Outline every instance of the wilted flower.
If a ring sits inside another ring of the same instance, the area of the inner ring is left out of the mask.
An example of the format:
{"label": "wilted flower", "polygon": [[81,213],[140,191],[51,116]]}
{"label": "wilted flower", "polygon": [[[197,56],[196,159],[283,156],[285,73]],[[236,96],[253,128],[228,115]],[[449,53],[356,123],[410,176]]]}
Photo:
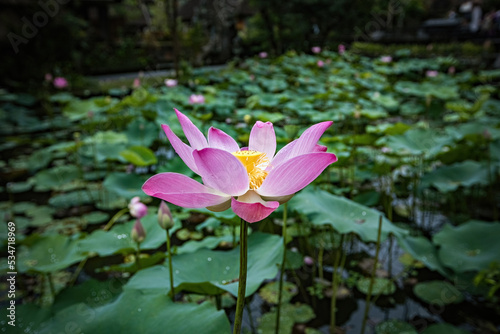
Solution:
{"label": "wilted flower", "polygon": [[317,46],[315,46],[311,48],[312,52],[316,54],[321,53],[321,47]]}
{"label": "wilted flower", "polygon": [[259,55],[259,57],[263,59],[268,57],[268,53],[266,52],[260,52]]}
{"label": "wilted flower", "polygon": [[272,122],[257,122],[251,130],[248,148],[241,149],[234,139],[221,130],[211,127],[208,133],[208,141],[198,128],[183,114],[175,110],[183,131],[190,145],[183,143],[172,131],[168,125],[161,125],[175,151],[192,171],[201,176],[203,185],[185,175],[174,173],[160,173],[147,180],[142,188],[145,193],[182,207],[193,208],[207,208],[213,211],[223,211],[231,207],[236,215],[249,222],[257,222],[269,216],[280,204],[288,201],[297,192],[316,179],[326,167],[338,160],[334,154],[325,152],[326,147],[316,144],[321,136],[332,123],[331,121],[319,123],[310,127],[298,139],[291,142],[276,154],[276,138]]}
{"label": "wilted flower", "polygon": [[384,63],[388,63],[392,62],[392,57],[390,56],[382,56],[380,59],[380,61]]}
{"label": "wilted flower", "polygon": [[131,231],[131,237],[136,243],[140,243],[143,242],[146,236],[146,232],[145,232],[144,228],[139,219],[137,219],[133,226],[132,230]]}
{"label": "wilted flower", "polygon": [[339,44],[338,47],[338,53],[342,55],[343,54],[345,53],[346,49],[346,48],[343,44]]}
{"label": "wilted flower", "polygon": [[429,77],[434,77],[438,76],[438,71],[433,70],[430,70],[426,71],[426,76]]}
{"label": "wilted flower", "polygon": [[166,79],[165,81],[165,85],[168,87],[173,87],[177,86],[178,82],[177,80],[173,79]]}
{"label": "wilted flower", "polygon": [[161,228],[165,229],[169,229],[173,227],[174,223],[171,212],[167,204],[163,201],[162,200],[158,211],[158,222]]}
{"label": "wilted flower", "polygon": [[141,83],[140,84],[140,80],[139,78],[135,78],[133,82],[133,87],[136,88],[140,87]]}
{"label": "wilted flower", "polygon": [[318,60],[317,65],[318,67],[322,67],[326,64],[321,60]]}
{"label": "wilted flower", "polygon": [[143,217],[147,214],[147,206],[141,202],[140,203],[140,199],[137,195],[136,197],[132,198],[128,206],[130,213],[133,217],[139,218],[139,219]]}
{"label": "wilted flower", "polygon": [[54,87],[58,89],[63,89],[67,87],[68,85],[68,81],[63,77],[56,77],[55,79],[54,77],[53,83]]}
{"label": "wilted flower", "polygon": [[203,104],[205,103],[205,99],[203,95],[199,95],[193,94],[189,96],[189,103],[192,104]]}

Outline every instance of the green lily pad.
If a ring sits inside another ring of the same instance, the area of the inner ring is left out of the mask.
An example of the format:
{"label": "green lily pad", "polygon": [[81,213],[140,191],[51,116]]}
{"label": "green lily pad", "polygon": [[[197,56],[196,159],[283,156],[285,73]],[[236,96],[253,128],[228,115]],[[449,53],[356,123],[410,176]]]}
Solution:
{"label": "green lily pad", "polygon": [[477,271],[485,269],[494,261],[498,261],[498,254],[500,254],[500,244],[498,241],[498,235],[500,235],[500,222],[494,222],[491,223],[473,220],[456,227],[449,225],[445,225],[442,230],[433,236],[433,243],[440,247],[438,254],[441,262],[456,272]]}
{"label": "green lily pad", "polygon": [[425,188],[431,185],[437,188],[440,192],[445,193],[456,190],[459,186],[470,187],[474,185],[487,185],[489,182],[489,175],[487,166],[478,162],[469,160],[461,162],[448,166],[444,166],[424,175],[421,180],[421,187]]}
{"label": "green lily pad", "polygon": [[100,224],[108,221],[110,216],[108,213],[97,211],[83,215],[82,217],[87,224]]}
{"label": "green lily pad", "polygon": [[447,270],[440,261],[438,255],[436,246],[431,243],[427,238],[423,237],[404,236],[402,237],[398,236],[398,242],[401,247],[406,251],[415,259],[425,264],[426,267],[432,270],[436,270],[444,276],[448,276]]}
{"label": "green lily pad", "polygon": [[[289,304],[282,304],[280,315],[280,333],[291,334],[293,327],[295,323],[305,323],[315,318],[314,310],[309,305],[301,304],[297,304],[293,305]],[[276,310],[270,312],[263,315],[260,322],[259,327],[259,333],[266,334],[270,334],[275,333],[276,317],[277,315]]]}
{"label": "green lily pad", "polygon": [[379,324],[375,327],[375,333],[378,334],[416,334],[418,333],[415,329],[414,327],[407,323],[400,320],[397,320],[393,319],[395,320],[390,320],[383,322]]}
{"label": "green lily pad", "polygon": [[390,136],[383,139],[376,143],[385,145],[397,153],[403,155],[423,155],[427,157],[432,157],[440,153],[445,145],[450,145],[453,139],[449,136],[443,136],[430,129],[411,129],[400,135]]}
{"label": "green lily pad", "polygon": [[155,139],[159,138],[159,129],[156,124],[152,122],[148,122],[142,118],[137,118],[132,121],[127,127],[125,134],[130,144],[135,145],[148,147],[152,144]]}
{"label": "green lily pad", "polygon": [[[319,190],[313,191],[304,191],[295,196],[291,201],[290,207],[294,208],[294,210],[307,216],[310,221],[315,225],[330,225],[341,234],[356,233],[362,240],[372,242],[377,241],[377,235],[379,219],[382,214],[373,209],[367,207],[350,200],[343,197],[333,195],[325,191]],[[382,221],[382,240],[385,240],[390,232],[395,235],[406,235],[406,231],[394,225],[384,217]]]}
{"label": "green lily pad", "polygon": [[92,203],[99,197],[98,191],[77,190],[71,192],[59,194],[54,196],[49,199],[49,204],[54,207],[59,208],[66,208],[88,204]]}
{"label": "green lily pad", "polygon": [[79,177],[79,170],[77,166],[73,165],[63,165],[55,167],[45,170],[43,170],[37,173],[34,178],[35,182],[35,191],[47,191],[53,189],[55,189],[75,180]]}
{"label": "green lily pad", "polygon": [[[239,248],[228,251],[214,251],[206,249],[200,249],[193,253],[181,254],[173,257],[174,282],[176,291],[184,290],[204,294],[219,294],[226,291],[237,297],[238,284],[236,280],[239,276]],[[254,232],[248,238],[248,271],[246,293],[247,298],[257,290],[264,280],[276,277],[282,256],[282,239],[276,235]],[[170,286],[168,265],[161,265],[142,270],[132,277],[124,288],[145,291],[170,291]]]}
{"label": "green lily pad", "polygon": [[49,273],[63,269],[82,260],[85,256],[78,252],[78,241],[71,240],[67,237],[63,235],[49,235],[38,239],[31,246],[21,246],[18,256],[17,267],[18,271],[22,273],[31,271]]}
{"label": "green lily pad", "polygon": [[[110,304],[94,307],[81,303],[76,304],[57,312],[53,318],[42,323],[37,333],[57,333],[69,330],[73,332],[104,334],[113,333],[157,333],[164,332],[166,328],[173,333],[196,333],[219,334],[230,333],[230,324],[223,310],[217,311],[211,303],[206,302],[200,305],[192,304],[174,303],[165,293],[148,295],[138,291],[126,291]],[[192,321],[195,314],[196,321]]]}
{"label": "green lily pad", "polygon": [[[267,284],[259,290],[259,295],[267,302],[271,304],[278,304],[279,290],[279,282],[275,281]],[[298,294],[298,289],[296,285],[290,282],[284,281],[283,284],[281,304],[289,303],[289,302],[294,296]]]}
{"label": "green lily pad", "polygon": [[[388,295],[393,294],[396,290],[396,286],[394,282],[386,278],[376,277],[373,284],[372,293],[374,295]],[[356,285],[359,291],[365,294],[368,294],[370,282],[370,277],[364,277],[356,281]]]}
{"label": "green lily pad", "polygon": [[142,146],[132,146],[120,152],[120,154],[124,159],[133,164],[137,166],[149,166],[157,163],[157,159],[153,151],[146,147]]}
{"label": "green lily pad", "polygon": [[115,172],[110,175],[104,180],[103,185],[108,191],[126,199],[130,199],[136,196],[143,198],[147,197],[142,190],[142,186],[147,179],[147,176],[140,175]]}
{"label": "green lily pad", "polygon": [[421,299],[426,302],[430,304],[444,305],[456,303],[459,303],[463,301],[463,297],[462,293],[449,283],[445,281],[431,281],[419,283],[414,286],[413,292]]}

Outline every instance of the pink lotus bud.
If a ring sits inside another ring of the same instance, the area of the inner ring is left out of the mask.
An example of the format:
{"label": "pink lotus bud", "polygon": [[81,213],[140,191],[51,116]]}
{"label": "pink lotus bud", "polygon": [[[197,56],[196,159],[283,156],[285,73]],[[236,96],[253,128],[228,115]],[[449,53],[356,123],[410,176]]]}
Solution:
{"label": "pink lotus bud", "polygon": [[392,62],[392,57],[390,56],[382,56],[380,59],[380,61],[384,63],[388,63]]}
{"label": "pink lotus bud", "polygon": [[205,99],[203,95],[199,95],[193,94],[189,97],[189,103],[192,104],[203,104],[205,103]]}
{"label": "pink lotus bud", "polygon": [[321,53],[321,47],[317,46],[313,46],[315,47],[311,47],[313,48],[311,49],[313,53],[317,54]]}
{"label": "pink lotus bud", "polygon": [[58,89],[63,89],[67,87],[68,85],[68,81],[63,77],[56,77],[55,79],[54,77],[53,83],[54,87]]}
{"label": "pink lotus bud", "polygon": [[429,77],[437,77],[438,75],[438,71],[433,70],[430,70],[426,71],[426,76]]}
{"label": "pink lotus bud", "polygon": [[131,231],[131,237],[136,243],[140,243],[143,242],[146,236],[146,233],[139,219],[137,219]]}
{"label": "pink lotus bud", "polygon": [[303,260],[305,265],[312,266],[314,264],[314,260],[313,258],[309,256],[305,256]]}
{"label": "pink lotus bud", "polygon": [[177,86],[178,82],[177,80],[173,79],[166,79],[165,81],[165,85],[168,87],[173,87]]}
{"label": "pink lotus bud", "polygon": [[147,214],[147,206],[141,202],[140,203],[140,198],[136,196],[137,197],[132,198],[128,206],[130,211],[130,214],[134,217],[138,218],[139,219],[143,217]]}
{"label": "pink lotus bud", "polygon": [[266,52],[260,52],[259,55],[259,57],[263,59],[268,57],[268,53]]}
{"label": "pink lotus bud", "polygon": [[317,65],[317,66],[321,68],[322,66],[323,68],[325,64],[322,60],[318,60]]}
{"label": "pink lotus bud", "polygon": [[166,202],[162,201],[159,208],[158,213],[158,222],[161,228],[166,229],[164,230],[169,229],[173,227],[174,223],[171,212]]}
{"label": "pink lotus bud", "polygon": [[342,55],[343,54],[345,53],[346,49],[346,48],[343,44],[339,44],[338,47],[338,53]]}
{"label": "pink lotus bud", "polygon": [[140,84],[140,80],[141,79],[138,78],[134,79],[133,84],[133,88],[137,88],[140,87],[141,83]]}

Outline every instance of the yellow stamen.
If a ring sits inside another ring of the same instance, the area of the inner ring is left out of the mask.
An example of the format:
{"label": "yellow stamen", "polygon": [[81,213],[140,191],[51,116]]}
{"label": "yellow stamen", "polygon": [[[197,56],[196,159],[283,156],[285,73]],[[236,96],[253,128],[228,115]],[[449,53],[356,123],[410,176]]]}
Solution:
{"label": "yellow stamen", "polygon": [[239,151],[232,153],[243,165],[246,169],[248,174],[249,180],[249,185],[250,189],[256,189],[260,187],[267,176],[268,172],[264,170],[265,167],[269,161],[265,153],[260,152],[252,150],[247,150],[245,151]]}

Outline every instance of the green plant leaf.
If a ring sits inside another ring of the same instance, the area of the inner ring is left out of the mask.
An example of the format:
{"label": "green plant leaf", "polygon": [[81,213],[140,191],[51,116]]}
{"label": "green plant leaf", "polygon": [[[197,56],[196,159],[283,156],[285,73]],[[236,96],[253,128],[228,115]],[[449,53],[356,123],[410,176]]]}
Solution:
{"label": "green plant leaf", "polygon": [[424,301],[430,304],[444,305],[456,303],[460,303],[463,299],[462,293],[449,283],[445,281],[430,281],[419,283],[414,286],[413,290],[414,294]]}
{"label": "green plant leaf", "polygon": [[157,159],[153,151],[146,147],[142,146],[132,146],[120,152],[120,155],[129,162],[137,166],[149,166],[157,163]]}

